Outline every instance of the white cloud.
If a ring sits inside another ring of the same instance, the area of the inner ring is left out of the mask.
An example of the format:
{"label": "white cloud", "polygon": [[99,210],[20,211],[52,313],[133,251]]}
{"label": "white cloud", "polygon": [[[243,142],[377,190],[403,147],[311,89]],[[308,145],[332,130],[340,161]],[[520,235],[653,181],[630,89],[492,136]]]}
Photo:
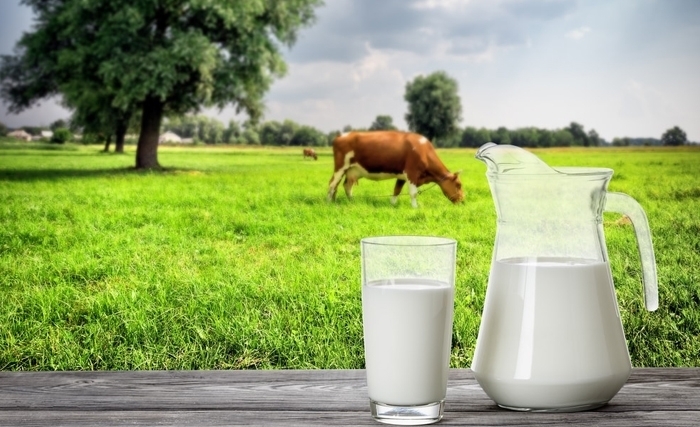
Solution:
{"label": "white cloud", "polygon": [[584,26],[570,31],[566,33],[565,37],[575,40],[579,40],[581,39],[588,34],[591,30],[592,29],[586,26]]}
{"label": "white cloud", "polygon": [[[396,126],[403,126],[403,116],[406,108],[403,96],[407,79],[401,71],[408,61],[417,61],[411,54],[374,49],[367,43],[365,55],[352,63],[332,61],[290,63],[288,76],[274,83],[265,100],[266,105],[265,120],[278,120],[290,119],[299,123],[312,125],[323,131],[340,130],[346,125],[357,127],[368,127],[377,115],[384,114],[391,115]],[[234,116],[232,108],[226,108],[215,116],[225,122],[230,118],[239,119]]]}
{"label": "white cloud", "polygon": [[467,5],[471,0],[421,0],[412,4],[412,8],[420,10],[429,10],[441,8],[444,9],[454,9],[458,7]]}
{"label": "white cloud", "polygon": [[388,55],[379,50],[373,49],[367,42],[365,47],[369,54],[363,58],[352,66],[353,70],[353,80],[357,83],[368,78],[370,76],[381,70],[386,70],[388,67]]}

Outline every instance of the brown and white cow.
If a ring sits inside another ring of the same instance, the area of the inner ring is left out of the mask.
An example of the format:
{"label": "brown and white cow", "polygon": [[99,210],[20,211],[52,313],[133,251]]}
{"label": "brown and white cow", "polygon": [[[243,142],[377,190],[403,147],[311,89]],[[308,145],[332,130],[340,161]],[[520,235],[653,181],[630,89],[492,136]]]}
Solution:
{"label": "brown and white cow", "polygon": [[457,173],[451,173],[440,160],[432,144],[427,138],[415,133],[392,131],[375,131],[371,132],[350,132],[336,137],[333,142],[334,172],[329,182],[328,201],[334,201],[338,184],[345,175],[344,187],[347,197],[352,198],[352,188],[361,177],[373,180],[397,179],[391,203],[395,204],[404,184],[408,181],[412,207],[418,207],[416,197],[419,187],[427,183],[437,183],[446,197],[455,204],[465,199]]}
{"label": "brown and white cow", "polygon": [[314,149],[305,148],[303,151],[303,158],[310,157],[314,159],[315,160],[317,160],[317,155]]}

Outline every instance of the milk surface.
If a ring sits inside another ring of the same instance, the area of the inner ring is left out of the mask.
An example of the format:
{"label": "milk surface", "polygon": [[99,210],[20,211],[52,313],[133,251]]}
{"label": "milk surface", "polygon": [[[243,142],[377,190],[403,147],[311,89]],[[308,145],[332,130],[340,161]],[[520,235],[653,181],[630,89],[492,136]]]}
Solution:
{"label": "milk surface", "polygon": [[564,258],[519,258],[493,262],[490,275],[484,309],[472,367],[477,380],[487,394],[501,406],[526,409],[550,409],[602,404],[609,400],[618,392],[629,376],[631,365],[608,264],[603,262]]}
{"label": "milk surface", "polygon": [[437,402],[445,398],[451,344],[454,298],[454,288],[443,282],[415,279],[394,279],[392,285],[374,281],[362,286],[364,339],[369,399],[382,403],[393,405],[418,405]]}

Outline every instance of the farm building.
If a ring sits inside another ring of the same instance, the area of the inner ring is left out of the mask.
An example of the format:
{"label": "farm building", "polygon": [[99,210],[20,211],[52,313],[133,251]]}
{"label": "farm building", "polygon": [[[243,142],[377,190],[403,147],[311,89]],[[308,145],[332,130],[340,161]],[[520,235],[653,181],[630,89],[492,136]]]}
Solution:
{"label": "farm building", "polygon": [[13,131],[7,134],[8,137],[12,137],[18,139],[20,139],[26,141],[30,141],[32,140],[32,136],[28,133],[25,131],[21,129]]}
{"label": "farm building", "polygon": [[183,142],[182,138],[178,135],[170,131],[166,131],[166,132],[160,135],[158,140],[159,144],[164,143],[181,143]]}

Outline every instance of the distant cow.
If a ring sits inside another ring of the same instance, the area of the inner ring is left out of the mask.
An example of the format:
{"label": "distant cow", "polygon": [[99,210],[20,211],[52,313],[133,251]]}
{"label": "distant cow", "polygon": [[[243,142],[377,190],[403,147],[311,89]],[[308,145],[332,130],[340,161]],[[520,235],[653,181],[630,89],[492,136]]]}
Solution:
{"label": "distant cow", "polygon": [[303,155],[304,159],[307,157],[311,157],[315,160],[317,160],[317,155],[315,151],[315,150],[306,148],[308,149],[306,149],[303,150]]}
{"label": "distant cow", "polygon": [[334,201],[338,184],[345,175],[344,187],[347,197],[352,198],[352,188],[361,177],[374,180],[397,179],[391,203],[395,204],[404,184],[408,181],[412,207],[417,207],[416,195],[420,186],[429,183],[437,183],[446,197],[454,203],[462,201],[464,197],[458,173],[451,173],[440,160],[432,144],[427,138],[415,133],[392,131],[376,131],[372,132],[350,132],[336,137],[333,142],[334,172],[329,182],[328,201]]}

